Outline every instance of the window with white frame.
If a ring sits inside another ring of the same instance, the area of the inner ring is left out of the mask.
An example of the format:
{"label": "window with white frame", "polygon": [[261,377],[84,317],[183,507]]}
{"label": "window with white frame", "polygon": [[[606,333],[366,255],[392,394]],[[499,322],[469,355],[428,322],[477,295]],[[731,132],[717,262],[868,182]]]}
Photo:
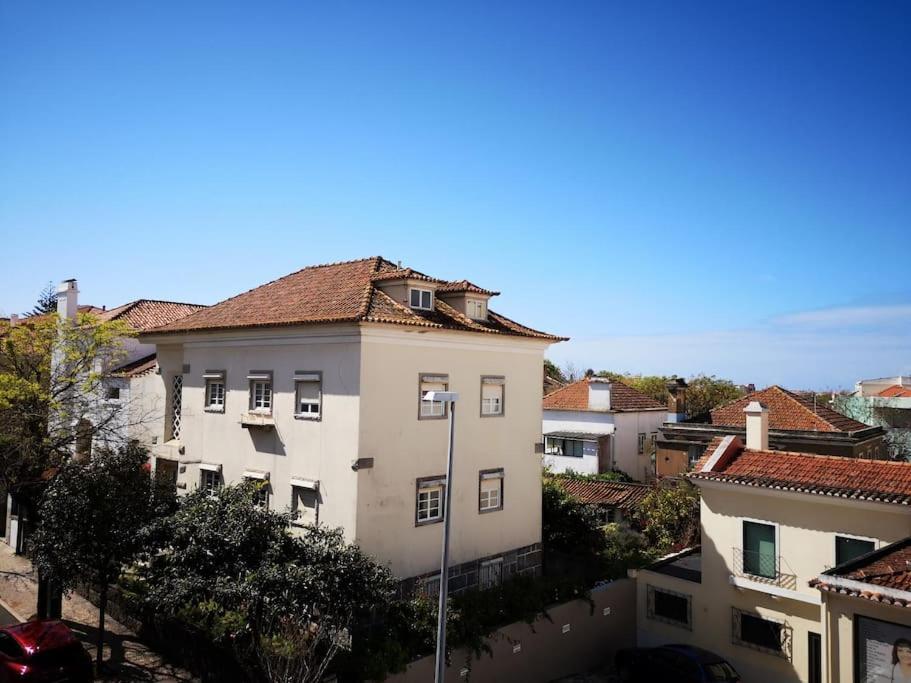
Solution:
{"label": "window with white frame", "polygon": [[499,469],[483,470],[479,473],[479,512],[488,512],[502,509],[503,505],[503,490],[504,472],[502,468]]}
{"label": "window with white frame", "polygon": [[474,320],[486,320],[487,318],[486,304],[483,300],[475,299],[466,299],[466,313],[468,317]]}
{"label": "window with white frame", "polygon": [[875,541],[871,539],[860,538],[841,535],[835,535],[835,564],[840,565],[846,562],[850,561],[875,550]]}
{"label": "window with white frame", "polygon": [[502,558],[497,558],[481,562],[479,569],[479,588],[482,590],[497,586],[502,583],[502,574],[503,562]]}
{"label": "window with white frame", "polygon": [[504,411],[505,385],[505,378],[493,376],[483,376],[481,379],[481,416],[498,416],[503,415]]}
{"label": "window with white frame", "polygon": [[432,310],[432,291],[429,289],[415,288],[411,288],[409,295],[410,306],[415,309],[428,310]]}
{"label": "window with white frame", "polygon": [[645,450],[646,438],[646,433],[638,433],[637,450],[638,454],[644,454]]}
{"label": "window with white frame", "polygon": [[218,468],[200,468],[200,489],[210,495],[215,495],[220,487],[221,485],[221,475]]}
{"label": "window with white frame", "polygon": [[442,418],[446,416],[447,412],[446,402],[438,401],[428,401],[423,399],[428,392],[443,392],[448,390],[448,375],[421,374],[419,378],[419,418],[424,419]]}
{"label": "window with white frame", "polygon": [[444,513],[444,501],[445,477],[420,478],[417,482],[416,507],[416,523],[420,525],[442,521]]}
{"label": "window with white frame", "polygon": [[418,585],[418,591],[423,595],[429,598],[438,598],[441,587],[441,574],[437,574],[431,576],[425,577],[419,580]]}
{"label": "window with white frame", "polygon": [[300,525],[309,524],[314,524],[318,522],[319,493],[317,483],[300,480],[292,480],[292,503],[291,507],[293,523]]}
{"label": "window with white frame", "polygon": [[251,373],[247,376],[250,383],[250,410],[255,412],[272,413],[273,393],[272,376],[271,372],[262,372],[256,371]]}
{"label": "window with white frame", "polygon": [[299,418],[319,420],[321,416],[321,372],[296,372],[295,377],[295,416]]}
{"label": "window with white frame", "polygon": [[223,412],[225,408],[226,387],[225,386],[225,375],[223,371],[206,371],[203,376],[205,381],[205,410],[215,412]]}
{"label": "window with white frame", "polygon": [[569,457],[583,457],[584,449],[584,440],[557,437],[545,436],[545,454]]}
{"label": "window with white frame", "polygon": [[265,474],[259,473],[248,472],[244,474],[245,481],[250,482],[254,485],[253,503],[258,507],[265,508],[269,508],[269,483],[268,478]]}

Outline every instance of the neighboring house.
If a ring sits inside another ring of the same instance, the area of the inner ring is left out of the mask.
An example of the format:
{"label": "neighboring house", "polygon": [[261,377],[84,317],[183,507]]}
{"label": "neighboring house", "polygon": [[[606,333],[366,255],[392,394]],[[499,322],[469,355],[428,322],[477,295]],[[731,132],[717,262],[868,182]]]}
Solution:
{"label": "neighboring house", "polygon": [[544,463],[555,473],[571,471],[584,474],[590,474],[618,470],[639,481],[651,480],[654,471],[652,459],[657,432],[668,415],[666,407],[653,399],[621,382],[592,376],[567,385],[543,398]]}
{"label": "neighboring house", "polygon": [[[298,525],[315,522],[343,528],[346,538],[389,566],[398,578],[416,580],[427,593],[437,590],[446,487],[452,484],[451,590],[490,585],[515,572],[537,574],[541,559],[540,375],[545,349],[560,338],[523,326],[487,308],[495,293],[466,281],[448,282],[377,257],[309,267],[139,336],[143,343],[156,345],[169,411],[154,467],[175,470],[179,489],[211,488],[248,479],[262,482],[260,502],[276,510],[292,510]],[[446,481],[447,405],[422,400],[427,391],[456,391],[453,482]]]}
{"label": "neighboring house", "polygon": [[628,523],[642,501],[652,489],[650,485],[639,483],[602,481],[564,476],[556,476],[555,481],[563,490],[585,504],[598,508],[602,512],[604,523]]}
{"label": "neighboring house", "polygon": [[[769,450],[769,410],[755,401],[746,407],[746,444],[736,435],[715,438],[688,477],[701,491],[701,545],[636,572],[638,597],[637,629],[640,646],[682,641],[719,653],[736,667],[746,683],[776,682],[829,683],[852,680],[848,671],[837,667],[851,628],[844,620],[864,609],[829,612],[829,598],[810,584],[830,567],[841,566],[907,537],[911,528],[911,463],[849,458]],[[866,613],[906,626],[911,625],[911,612],[870,607]]]}
{"label": "neighboring house", "polygon": [[546,371],[543,376],[543,395],[546,395],[555,391],[566,385],[564,383],[546,374]]}
{"label": "neighboring house", "polygon": [[853,395],[836,395],[833,400],[835,407],[841,412],[859,421],[885,430],[884,449],[892,459],[911,459],[911,377],[900,376],[898,377],[858,381]]}
{"label": "neighboring house", "polygon": [[769,408],[769,440],[771,449],[875,459],[888,457],[883,442],[884,432],[881,427],[870,426],[825,406],[816,404],[814,400],[774,385],[716,408],[705,418],[666,423],[661,427],[657,442],[656,470],[659,476],[674,476],[686,471],[702,456],[709,443],[718,436],[733,434],[743,436],[745,432],[744,408],[756,400]]}

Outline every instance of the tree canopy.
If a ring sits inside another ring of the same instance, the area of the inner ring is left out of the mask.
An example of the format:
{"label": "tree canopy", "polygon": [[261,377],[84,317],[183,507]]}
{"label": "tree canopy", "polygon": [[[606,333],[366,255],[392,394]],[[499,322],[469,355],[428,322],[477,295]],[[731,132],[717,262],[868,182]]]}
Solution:
{"label": "tree canopy", "polygon": [[35,305],[27,315],[30,316],[36,316],[54,313],[57,311],[57,304],[56,291],[53,283],[49,281],[40,293],[37,301]]}

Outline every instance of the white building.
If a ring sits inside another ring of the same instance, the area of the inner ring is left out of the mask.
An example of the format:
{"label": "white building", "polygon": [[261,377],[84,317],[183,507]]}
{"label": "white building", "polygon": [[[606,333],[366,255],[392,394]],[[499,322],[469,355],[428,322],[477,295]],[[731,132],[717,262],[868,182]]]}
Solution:
{"label": "white building", "polygon": [[653,478],[654,466],[652,459],[659,428],[667,418],[667,408],[653,399],[621,382],[592,377],[565,386],[545,396],[543,400],[543,431],[545,442],[545,464],[558,473],[569,471],[588,474],[619,470],[642,482]]}
{"label": "white building", "polygon": [[317,522],[343,528],[347,539],[388,565],[396,576],[422,581],[432,591],[437,583],[446,485],[447,407],[421,400],[426,391],[457,391],[451,556],[454,567],[453,590],[492,583],[513,572],[537,572],[540,565],[541,503],[540,458],[535,452],[540,438],[540,373],[545,349],[559,338],[524,327],[488,309],[488,300],[497,294],[466,282],[445,282],[376,257],[307,268],[140,336],[143,342],[156,345],[169,411],[154,467],[174,471],[181,491],[250,479],[264,481],[263,502],[276,510],[292,509],[300,523]]}

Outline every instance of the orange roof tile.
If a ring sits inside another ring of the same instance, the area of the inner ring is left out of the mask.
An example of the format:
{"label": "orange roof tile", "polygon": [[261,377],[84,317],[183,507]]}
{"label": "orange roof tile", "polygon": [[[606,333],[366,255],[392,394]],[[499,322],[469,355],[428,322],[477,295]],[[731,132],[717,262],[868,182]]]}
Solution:
{"label": "orange roof tile", "polygon": [[397,302],[376,286],[376,282],[406,277],[436,281],[422,273],[402,268],[380,256],[366,259],[308,267],[153,330],[157,334],[193,331],[346,322],[371,322],[538,338],[550,341],[561,341],[565,339],[526,327],[492,311],[488,311],[488,321],[475,321],[463,315],[438,298],[434,298],[434,310],[426,311],[412,309]]}
{"label": "orange roof tile", "polygon": [[[911,536],[885,547],[852,560],[825,572],[816,579],[810,581],[810,585],[824,591],[843,594],[902,607],[911,607]],[[907,596],[896,595],[894,591],[907,592]],[[866,584],[870,588],[864,588],[862,584]]]}
{"label": "orange roof tile", "polygon": [[904,387],[900,385],[893,385],[879,392],[878,396],[894,398],[899,397],[903,398],[906,397],[911,397],[911,388]]}
{"label": "orange roof tile", "polygon": [[93,313],[106,320],[122,320],[135,330],[140,332],[170,323],[206,308],[205,306],[167,301],[144,299],[140,299],[107,311],[93,311]]}
{"label": "orange roof tile", "polygon": [[745,408],[751,401],[758,401],[769,409],[769,428],[774,430],[834,432],[852,432],[869,429],[869,425],[856,421],[822,405],[814,405],[813,401],[774,385],[765,389],[751,393],[741,398],[712,410],[710,420],[711,424],[744,429],[746,424]]}
{"label": "orange roof tile", "polygon": [[436,291],[443,293],[460,293],[465,292],[485,295],[490,296],[497,296],[500,292],[485,289],[480,287],[469,281],[463,280],[448,282],[438,287]]}
{"label": "orange roof tile", "polygon": [[652,488],[648,485],[640,483],[614,482],[592,480],[563,476],[556,476],[555,481],[564,491],[586,504],[593,505],[602,505],[624,509],[628,509],[636,507]]}
{"label": "orange roof tile", "polygon": [[[589,411],[589,386],[591,382],[591,378],[586,378],[562,387],[544,397],[543,402],[543,409],[550,410]],[[610,398],[610,411],[635,411],[666,410],[665,406],[648,396],[619,381],[612,381],[611,385]]]}

